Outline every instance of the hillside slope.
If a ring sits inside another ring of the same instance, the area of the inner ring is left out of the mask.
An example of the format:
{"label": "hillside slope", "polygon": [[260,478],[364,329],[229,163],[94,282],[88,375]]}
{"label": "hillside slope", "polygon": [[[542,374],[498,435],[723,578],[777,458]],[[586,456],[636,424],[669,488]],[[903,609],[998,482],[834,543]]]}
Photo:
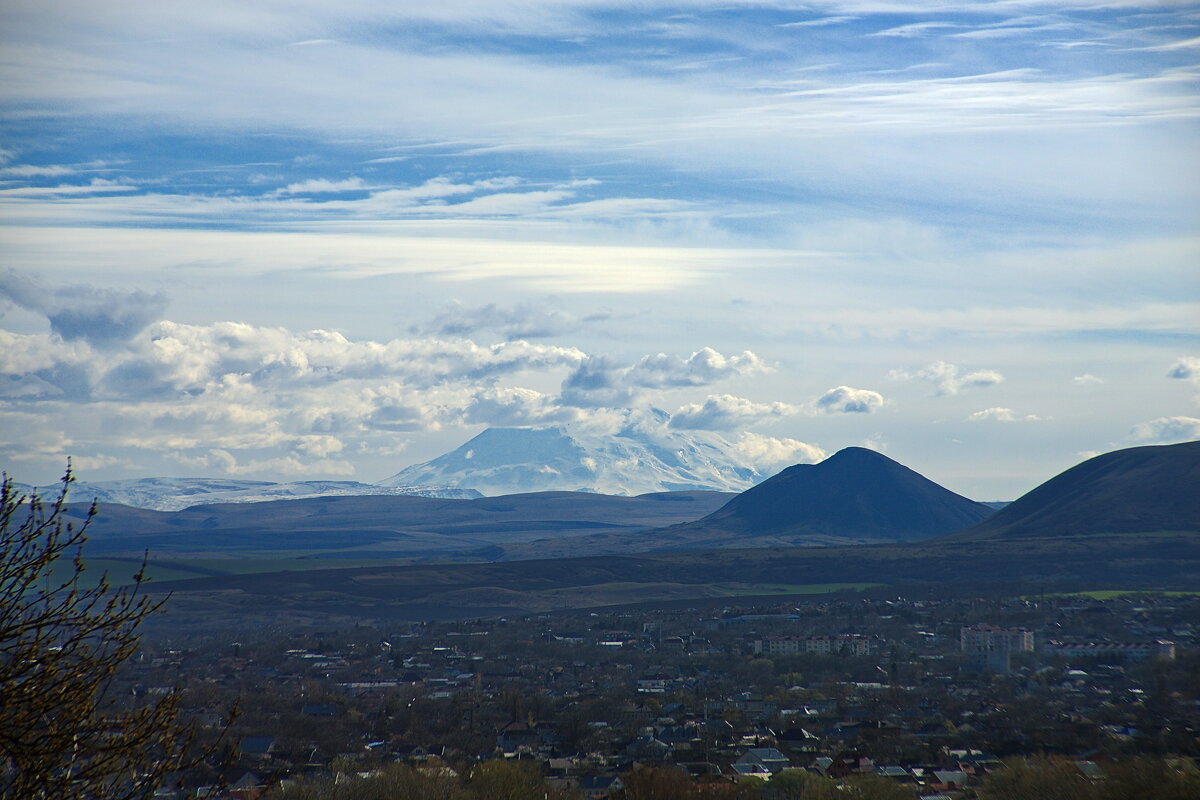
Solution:
{"label": "hillside slope", "polygon": [[1097,456],[1057,475],[1010,504],[990,518],[968,529],[949,535],[946,540],[972,540],[996,538],[1043,538],[1100,534],[1133,534],[1165,531],[1200,532],[1200,440],[1178,444],[1129,448]]}

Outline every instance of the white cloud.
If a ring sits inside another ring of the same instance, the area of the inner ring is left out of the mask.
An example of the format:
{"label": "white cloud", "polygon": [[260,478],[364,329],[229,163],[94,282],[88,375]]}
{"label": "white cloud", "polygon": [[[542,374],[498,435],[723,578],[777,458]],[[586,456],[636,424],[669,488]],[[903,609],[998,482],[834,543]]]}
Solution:
{"label": "white cloud", "polygon": [[85,455],[71,454],[71,464],[74,471],[78,474],[79,472],[103,469],[120,464],[127,466],[120,458],[108,455]]}
{"label": "white cloud", "polygon": [[584,408],[607,407],[623,407],[634,404],[639,388],[624,380],[629,368],[622,368],[613,360],[604,356],[589,356],[563,381],[560,396],[564,404]]}
{"label": "white cloud", "polygon": [[823,27],[831,25],[836,25],[857,20],[859,17],[841,15],[837,16],[820,17],[813,19],[779,24],[775,27],[784,28],[794,28]]}
{"label": "white cloud", "polygon": [[826,458],[826,452],[820,447],[790,438],[776,438],[744,431],[734,443],[733,451],[761,472],[771,472],[798,463],[816,463]]}
{"label": "white cloud", "polygon": [[[345,452],[396,451],[393,434],[478,424],[537,424],[575,419],[579,411],[559,407],[554,399],[528,389],[493,386],[500,377],[561,371],[579,365],[585,354],[573,349],[516,341],[483,346],[469,340],[399,339],[386,342],[354,341],[333,331],[298,332],[227,322],[196,326],[162,320],[121,345],[97,350],[84,341],[65,341],[56,335],[0,333],[0,391],[38,417],[48,413],[73,433],[55,448],[56,453],[72,441],[85,454],[125,449],[173,457],[186,466],[218,469],[228,474],[260,474],[273,471],[288,475],[349,474],[349,462],[334,457]],[[34,457],[48,452],[44,446],[23,448]]]}
{"label": "white cloud", "polygon": [[129,183],[105,179],[95,178],[86,184],[63,184],[52,187],[21,187],[0,189],[0,201],[17,201],[42,198],[50,200],[61,197],[69,197],[75,195],[101,195],[136,191],[138,187]]}
{"label": "white cloud", "polygon": [[1174,41],[1158,45],[1150,46],[1140,49],[1148,51],[1169,51],[1189,49],[1200,49],[1200,37],[1194,37],[1187,39]]}
{"label": "white cloud", "polygon": [[[571,422],[613,432],[626,426],[662,428],[670,417],[648,408],[632,410],[629,401],[652,391],[687,389],[765,369],[764,362],[751,352],[727,356],[705,347],[685,357],[653,353],[626,367],[576,349],[517,340],[483,346],[469,339],[409,338],[382,342],[350,339],[337,331],[300,331],[230,322],[194,325],[162,320],[116,345],[99,349],[82,340],[69,341],[52,334],[16,334],[0,329],[0,386],[37,419],[59,419],[71,433],[51,448],[25,445],[19,450],[32,460],[76,451],[124,464],[141,452],[193,470],[210,470],[230,475],[347,475],[353,470],[347,454],[398,452],[398,436],[474,426],[535,426]],[[723,429],[794,413],[795,409],[783,403],[758,403],[727,395],[716,395],[682,410],[675,427]],[[816,451],[794,440],[747,438],[739,447],[755,450],[757,461],[812,456]],[[528,377],[540,381],[569,370],[562,396],[506,383]]]}
{"label": "white cloud", "polygon": [[630,383],[637,386],[658,388],[669,387],[702,386],[727,378],[768,372],[771,368],[752,351],[743,351],[740,355],[725,356],[710,347],[705,347],[693,353],[687,359],[661,353],[643,357],[630,368],[626,375]]}
{"label": "white cloud", "polygon": [[883,406],[885,401],[880,393],[869,390],[852,388],[844,385],[830,389],[813,402],[817,409],[826,413],[870,413],[877,410]]}
{"label": "white cloud", "polygon": [[1200,439],[1200,419],[1187,416],[1162,417],[1135,425],[1131,431],[1130,438],[1134,441],[1142,443],[1173,443]]}
{"label": "white cloud", "polygon": [[1169,369],[1167,375],[1171,378],[1192,381],[1200,380],[1200,357],[1180,357]]}
{"label": "white cloud", "polygon": [[704,347],[686,358],[662,353],[645,356],[628,367],[621,367],[606,357],[589,357],[562,384],[563,403],[583,407],[631,405],[643,390],[706,386],[725,379],[767,372],[771,368],[753,352],[745,351],[738,355],[726,356],[709,347]]}
{"label": "white cloud", "polygon": [[353,177],[336,181],[325,179],[312,179],[290,184],[278,191],[282,194],[304,194],[337,193],[359,191],[364,191],[370,188],[361,178]]}
{"label": "white cloud", "polygon": [[672,416],[668,425],[673,428],[696,430],[730,430],[797,413],[797,408],[781,402],[761,403],[726,394],[708,396],[703,403],[693,403],[682,406]]}
{"label": "white cloud", "polygon": [[48,319],[52,331],[68,341],[84,340],[94,345],[104,345],[128,340],[162,316],[167,304],[165,294],[140,291],[122,291],[79,284],[63,285],[48,284],[34,276],[10,269],[0,272],[0,296],[24,308],[42,314]]}
{"label": "white cloud", "polygon": [[954,23],[934,21],[925,21],[892,27],[868,35],[880,37],[915,38],[922,37],[941,30],[958,28],[962,26]]}
{"label": "white cloud", "polygon": [[0,405],[0,430],[4,430],[4,436],[0,438],[0,457],[7,461],[32,461],[44,459],[52,461],[57,469],[65,464],[65,458],[78,445],[54,419],[48,419],[46,415],[25,411],[11,410]]}
{"label": "white cloud", "polygon": [[0,177],[32,178],[45,177],[58,177],[76,173],[74,168],[61,165],[14,165],[0,168]]}
{"label": "white cloud", "polygon": [[346,477],[356,474],[353,465],[346,461],[324,459],[307,462],[293,456],[269,458],[241,462],[232,454],[222,449],[212,449],[206,454],[198,456],[176,455],[174,459],[187,468],[210,471],[214,470],[226,475],[243,475],[266,474],[294,477],[301,476],[339,476]]}
{"label": "white cloud", "polygon": [[467,402],[462,414],[463,421],[468,424],[482,424],[490,426],[535,426],[576,421],[582,413],[577,409],[557,405],[554,398],[530,389],[516,388],[490,388],[475,392],[471,399]]}
{"label": "white cloud", "polygon": [[935,396],[955,395],[964,389],[988,387],[1003,382],[1004,376],[996,370],[989,369],[977,370],[963,375],[959,375],[959,369],[956,365],[941,361],[936,361],[922,368],[913,375],[902,369],[892,370],[888,376],[895,380],[921,380],[933,385]]}
{"label": "white cloud", "polygon": [[202,391],[210,382],[231,374],[250,376],[256,386],[318,386],[338,381],[400,378],[413,387],[432,387],[450,381],[470,380],[481,381],[520,370],[576,366],[585,356],[577,349],[515,341],[483,346],[468,340],[396,339],[387,342],[353,341],[338,332],[317,330],[301,333],[231,322],[200,326],[162,321],[153,330],[153,337],[109,373],[110,388],[117,391]]}
{"label": "white cloud", "polygon": [[1090,373],[1085,373],[1072,378],[1073,382],[1078,385],[1094,385],[1103,384],[1104,380]]}
{"label": "white cloud", "polygon": [[1168,369],[1167,376],[1171,378],[1185,381],[1189,383],[1200,391],[1200,357],[1181,357]]}
{"label": "white cloud", "polygon": [[1041,421],[1040,417],[1036,415],[1019,415],[1010,408],[1000,407],[993,407],[970,414],[967,420],[972,421],[1020,422],[1024,422]]}
{"label": "white cloud", "polygon": [[872,435],[862,442],[862,446],[873,451],[883,453],[887,451],[888,447],[887,442],[883,439],[882,435],[877,433]]}

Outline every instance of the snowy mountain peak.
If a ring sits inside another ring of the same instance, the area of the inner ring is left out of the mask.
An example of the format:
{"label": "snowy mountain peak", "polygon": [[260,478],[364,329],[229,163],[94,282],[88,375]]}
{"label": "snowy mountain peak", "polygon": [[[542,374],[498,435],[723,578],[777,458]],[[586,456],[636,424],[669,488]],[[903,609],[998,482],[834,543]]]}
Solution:
{"label": "snowy mountain peak", "polygon": [[487,495],[557,490],[633,495],[665,491],[704,490],[740,492],[772,474],[742,441],[735,442],[713,433],[679,433],[661,425],[627,424],[612,433],[575,425],[538,428],[489,428],[454,450],[425,463],[413,465],[382,481],[378,485],[432,484],[475,489]]}

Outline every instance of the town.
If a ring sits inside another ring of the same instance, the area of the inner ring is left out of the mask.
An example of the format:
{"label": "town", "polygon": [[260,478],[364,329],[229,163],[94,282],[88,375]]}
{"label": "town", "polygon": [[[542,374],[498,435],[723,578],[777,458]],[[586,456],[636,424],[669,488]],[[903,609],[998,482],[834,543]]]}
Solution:
{"label": "town", "polygon": [[[969,798],[1020,758],[1046,757],[1081,781],[1101,782],[1130,757],[1157,759],[1165,776],[1194,781],[1200,749],[1200,595],[1179,593],[1091,593],[1049,596],[912,599],[878,590],[704,605],[700,602],[460,621],[353,624],[235,631],[163,624],[147,631],[141,652],[122,670],[121,695],[137,699],[180,689],[183,716],[199,725],[196,741],[209,755],[159,789],[160,798],[341,797],[314,790],[401,771],[456,782],[505,770],[528,779],[533,797],[654,797],[694,790],[697,797],[824,797],[768,791],[789,779],[879,787],[858,797]],[[652,776],[681,788],[661,794],[631,792],[628,783]]]}

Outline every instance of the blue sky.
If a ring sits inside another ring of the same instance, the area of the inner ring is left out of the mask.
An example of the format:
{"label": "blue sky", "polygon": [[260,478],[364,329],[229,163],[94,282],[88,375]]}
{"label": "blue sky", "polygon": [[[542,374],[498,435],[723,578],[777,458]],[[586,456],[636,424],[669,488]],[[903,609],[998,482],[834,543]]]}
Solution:
{"label": "blue sky", "polygon": [[0,462],[21,480],[50,481],[70,454],[85,479],[177,474],[375,480],[455,446],[489,424],[601,423],[657,406],[685,426],[759,444],[774,464],[867,443],[972,498],[1009,499],[1094,451],[1200,437],[1200,140],[1200,3],[1111,2],[479,2],[80,2],[7,2],[0,11]]}

